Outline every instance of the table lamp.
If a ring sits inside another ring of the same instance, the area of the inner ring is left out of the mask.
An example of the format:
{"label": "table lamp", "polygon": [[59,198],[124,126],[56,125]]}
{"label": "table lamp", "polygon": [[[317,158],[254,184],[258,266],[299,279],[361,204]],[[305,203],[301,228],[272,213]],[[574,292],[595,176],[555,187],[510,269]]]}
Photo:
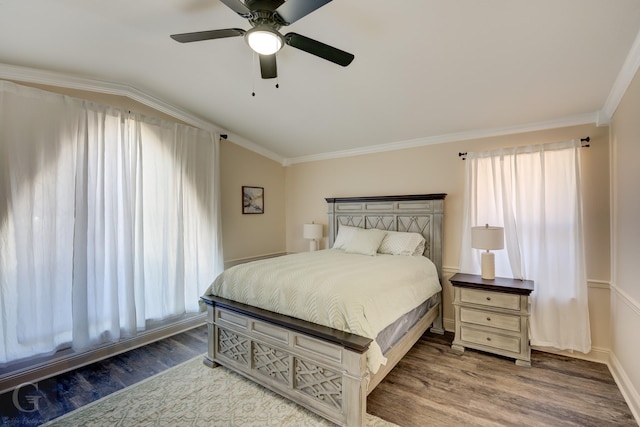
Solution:
{"label": "table lamp", "polygon": [[472,247],[476,249],[482,249],[487,250],[481,254],[481,274],[483,279],[488,280],[495,280],[495,257],[491,250],[498,250],[504,248],[504,227],[487,226],[472,227],[471,242]]}
{"label": "table lamp", "polygon": [[312,224],[304,224],[303,229],[303,238],[310,239],[310,252],[317,251],[317,241],[322,238],[323,228],[322,224],[310,223]]}

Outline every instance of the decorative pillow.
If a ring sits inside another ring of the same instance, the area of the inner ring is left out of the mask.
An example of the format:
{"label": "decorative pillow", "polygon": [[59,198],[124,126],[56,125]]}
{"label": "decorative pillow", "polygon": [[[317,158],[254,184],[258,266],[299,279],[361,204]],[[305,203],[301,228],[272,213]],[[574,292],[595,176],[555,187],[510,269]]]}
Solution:
{"label": "decorative pillow", "polygon": [[426,248],[426,242],[424,239],[416,248],[412,256],[423,256]]}
{"label": "decorative pillow", "polygon": [[386,234],[386,231],[375,229],[365,229],[355,228],[353,237],[347,244],[344,251],[348,253],[353,253],[373,256],[376,254],[379,247]]}
{"label": "decorative pillow", "polygon": [[332,248],[337,249],[345,249],[347,244],[352,238],[358,228],[356,227],[344,225],[339,225],[338,232]]}
{"label": "decorative pillow", "polygon": [[421,234],[413,232],[402,232],[388,231],[385,237],[378,248],[378,252],[383,254],[412,256],[420,256],[423,254],[425,247],[425,239]]}

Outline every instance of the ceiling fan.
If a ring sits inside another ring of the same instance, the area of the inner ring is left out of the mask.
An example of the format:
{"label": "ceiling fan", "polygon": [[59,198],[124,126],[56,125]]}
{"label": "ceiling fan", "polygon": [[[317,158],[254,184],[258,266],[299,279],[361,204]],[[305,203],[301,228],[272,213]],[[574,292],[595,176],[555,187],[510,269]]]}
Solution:
{"label": "ceiling fan", "polygon": [[173,40],[183,43],[240,36],[244,36],[246,42],[259,56],[262,79],[277,78],[276,53],[286,44],[342,66],[347,66],[353,61],[354,55],[323,43],[293,32],[289,32],[283,36],[278,30],[283,26],[289,25],[316,10],[332,0],[219,0],[239,15],[248,20],[252,27],[249,31],[238,28],[232,28],[170,35]]}

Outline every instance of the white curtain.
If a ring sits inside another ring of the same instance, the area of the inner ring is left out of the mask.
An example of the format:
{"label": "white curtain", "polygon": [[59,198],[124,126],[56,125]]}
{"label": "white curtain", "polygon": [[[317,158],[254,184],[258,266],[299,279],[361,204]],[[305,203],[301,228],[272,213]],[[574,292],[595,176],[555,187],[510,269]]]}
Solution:
{"label": "white curtain", "polygon": [[588,353],[591,348],[583,231],[580,168],[580,140],[567,142],[503,149],[486,152],[468,153],[466,161],[466,178],[460,263],[460,272],[480,274],[480,250],[471,249],[471,227],[488,224],[505,227],[505,250],[494,251],[496,262],[496,276],[534,280],[535,288],[530,298],[531,306],[530,328],[532,344],[558,349]]}
{"label": "white curtain", "polygon": [[130,114],[125,111],[6,82],[0,83],[0,364],[55,351],[71,344],[75,350],[133,335],[145,328],[148,320],[164,320],[199,310],[198,298],[223,267],[218,196],[218,140],[215,134],[187,126]]}

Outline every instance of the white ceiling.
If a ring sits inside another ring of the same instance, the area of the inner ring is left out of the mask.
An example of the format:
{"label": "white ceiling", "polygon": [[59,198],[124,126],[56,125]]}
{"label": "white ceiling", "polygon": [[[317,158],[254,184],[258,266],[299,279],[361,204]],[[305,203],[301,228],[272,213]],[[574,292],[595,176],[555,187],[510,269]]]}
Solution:
{"label": "white ceiling", "polygon": [[281,28],[281,33],[296,32],[354,54],[356,59],[346,69],[286,45],[278,54],[278,89],[274,80],[261,80],[258,65],[242,37],[183,44],[171,40],[169,34],[235,27],[250,29],[250,24],[218,0],[0,0],[0,63],[43,70],[129,86],[168,103],[259,146],[282,159],[294,160],[340,152],[355,152],[418,142],[445,140],[453,135],[467,135],[605,120],[612,112],[605,109],[640,30],[640,0],[335,0],[289,26]]}

